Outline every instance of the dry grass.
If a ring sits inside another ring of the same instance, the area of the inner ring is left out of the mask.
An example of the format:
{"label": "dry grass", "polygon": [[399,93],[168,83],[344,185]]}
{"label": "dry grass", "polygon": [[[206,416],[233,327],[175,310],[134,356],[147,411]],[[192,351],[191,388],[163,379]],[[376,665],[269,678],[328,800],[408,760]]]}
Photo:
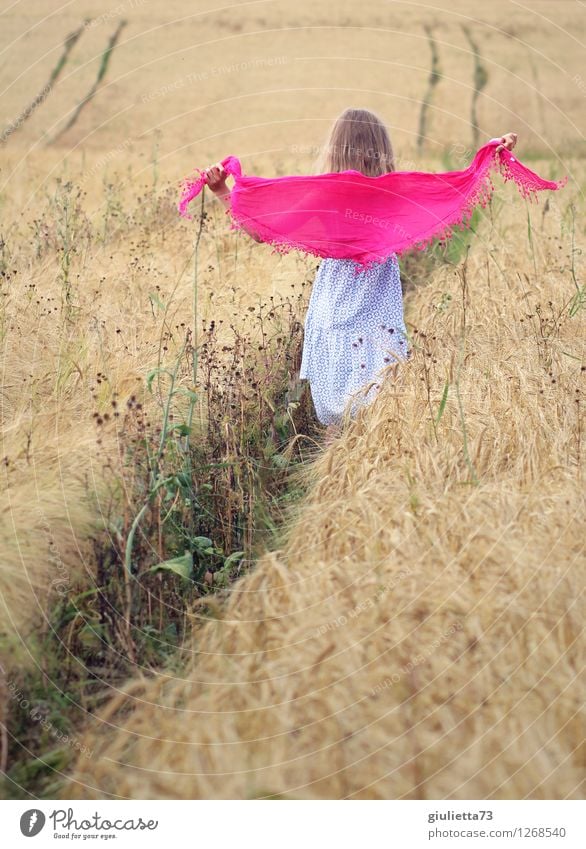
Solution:
{"label": "dry grass", "polygon": [[[128,422],[121,414],[134,395],[156,429],[165,390],[149,394],[144,381],[151,369],[175,362],[189,335],[201,344],[202,320],[215,320],[219,345],[230,322],[246,330],[258,301],[284,295],[312,274],[314,262],[296,256],[282,257],[229,232],[218,209],[207,223],[194,292],[194,232],[174,211],[177,181],[195,166],[235,152],[252,173],[308,172],[330,121],[349,104],[375,109],[389,123],[400,168],[460,166],[469,155],[474,80],[488,75],[475,107],[482,135],[518,130],[522,158],[547,177],[571,176],[569,188],[530,214],[512,191],[495,200],[465,266],[415,262],[414,279],[429,273],[429,285],[408,295],[407,316],[417,350],[413,362],[307,471],[308,497],[287,526],[279,550],[266,555],[223,606],[196,607],[186,651],[194,656],[180,676],[136,677],[87,729],[87,759],[81,760],[65,795],[180,796],[400,797],[578,796],[583,765],[576,677],[581,660],[576,639],[583,615],[577,569],[583,557],[584,514],[581,400],[584,360],[583,160],[584,83],[578,21],[570,4],[542,0],[537,11],[503,0],[481,9],[467,0],[391,3],[245,3],[212,13],[186,10],[184,1],[120,3],[31,0],[3,16],[2,133],[44,89],[68,35],[92,14],[52,89],[4,144],[0,204],[0,546],[0,665],[8,681],[38,667],[44,690],[62,691],[59,657],[39,658],[38,636],[52,631],[54,606],[63,599],[76,615],[61,650],[75,666],[74,637],[88,624],[76,594],[97,586],[96,535],[123,545],[137,505]],[[57,144],[51,142],[96,80],[103,49],[123,17],[128,20],[100,90]],[[427,109],[421,159],[414,151],[431,60],[428,33],[435,39],[441,76]],[[32,743],[15,741],[9,757],[45,756],[47,746],[30,722]],[[102,691],[83,704],[90,711],[109,696],[107,674]],[[10,708],[24,722],[0,681],[0,714]],[[120,614],[114,626],[125,633],[142,626]],[[184,616],[176,584],[157,609],[171,601]],[[88,720],[82,709],[66,718],[77,729]],[[201,627],[201,616],[217,608],[219,619]],[[0,742],[0,767],[7,762],[7,735]],[[192,388],[189,368],[181,372],[181,387]],[[463,24],[479,49],[476,64]],[[60,754],[47,769],[67,769]],[[20,783],[38,791],[29,775]]]}
{"label": "dry grass", "polygon": [[[584,610],[581,594],[585,512],[580,407],[584,373],[584,310],[570,317],[567,305],[576,290],[567,272],[569,237],[555,219],[545,218],[535,276],[523,274],[522,224],[507,216],[474,249],[466,267],[467,291],[458,272],[445,271],[412,297],[408,312],[417,350],[415,358],[311,468],[312,488],[281,549],[264,556],[253,573],[236,585],[221,615],[194,634],[193,657],[184,675],[134,679],[124,695],[114,697],[85,740],[96,756],[80,761],[65,796],[235,798],[279,795],[291,798],[578,798],[584,764],[581,703],[577,682],[583,659],[579,637]],[[448,401],[434,429],[445,381],[449,381]],[[462,412],[465,418],[467,458],[464,451]],[[463,357],[458,380],[459,344]],[[550,313],[556,324],[543,324]]]}
{"label": "dry grass", "polygon": [[[0,444],[0,537],[4,554],[0,566],[0,594],[4,603],[0,618],[0,633],[25,643],[28,630],[46,615],[50,588],[60,591],[78,581],[94,583],[95,567],[88,544],[89,536],[108,527],[113,502],[132,510],[133,493],[125,490],[123,471],[129,446],[129,426],[122,416],[131,397],[141,402],[155,429],[167,388],[165,382],[151,394],[144,385],[151,369],[172,365],[185,342],[186,333],[193,332],[193,240],[188,228],[179,222],[166,192],[160,205],[173,216],[173,228],[166,241],[155,209],[156,226],[142,207],[143,220],[116,221],[111,235],[102,240],[106,208],[100,205],[88,217],[69,191],[67,202],[69,219],[84,222],[84,249],[79,235],[71,258],[70,307],[63,280],[61,215],[52,196],[38,212],[38,225],[31,235],[24,226],[8,237],[0,319],[2,331],[2,440]],[[234,251],[245,255],[251,250],[242,238],[227,238],[227,249],[215,234],[226,222],[213,216],[200,255],[197,332],[199,345],[205,340],[201,322],[217,321],[215,348],[230,337],[229,324],[242,329],[262,295],[290,289],[289,278],[298,282],[308,263],[293,257],[274,260],[272,281],[266,263],[255,287],[245,290],[233,284],[239,273]],[[195,418],[204,425],[203,373],[196,388],[202,390]],[[181,368],[181,386],[193,386],[190,369]],[[122,475],[123,492],[112,493],[120,484],[114,478]]]}
{"label": "dry grass", "polygon": [[[74,754],[65,746],[43,767],[48,748],[56,744],[8,695],[23,690],[34,709],[51,710],[52,729],[76,729],[132,662],[154,667],[182,642],[183,608],[214,581],[224,588],[259,543],[254,529],[280,508],[275,493],[288,461],[276,456],[290,424],[282,397],[295,367],[301,337],[298,311],[303,309],[303,284],[310,262],[295,256],[260,262],[254,287],[239,286],[240,264],[246,262],[251,248],[243,237],[229,236],[224,219],[208,210],[195,276],[193,231],[175,213],[175,187],[155,192],[148,186],[139,202],[129,200],[113,183],[107,183],[91,206],[72,183],[60,182],[36,210],[33,222],[6,219],[0,298],[1,373],[0,562],[0,713],[13,738],[1,740],[0,767],[9,766],[14,787],[28,787]],[[192,539],[201,541],[195,550],[193,580],[186,585],[173,575],[151,574],[151,566],[192,548]],[[176,370],[176,390],[194,396],[192,450],[185,453],[172,428],[186,421],[186,394],[171,395],[170,372]],[[124,566],[131,525],[148,502],[153,504],[137,528],[130,560],[135,577],[130,585]],[[204,534],[211,536],[217,551],[204,558]],[[170,481],[155,500],[149,491],[166,477]],[[194,373],[191,355],[194,337],[198,348],[198,370]],[[238,549],[242,554],[224,570],[229,555]],[[276,503],[260,504],[265,489]],[[172,418],[161,435],[167,406]]]}

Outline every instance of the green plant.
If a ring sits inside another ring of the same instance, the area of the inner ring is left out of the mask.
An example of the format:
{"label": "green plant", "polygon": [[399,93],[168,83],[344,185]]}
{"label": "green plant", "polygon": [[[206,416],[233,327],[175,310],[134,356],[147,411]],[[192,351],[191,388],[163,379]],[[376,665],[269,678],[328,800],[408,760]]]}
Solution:
{"label": "green plant", "polygon": [[59,259],[59,276],[62,292],[62,310],[66,318],[70,318],[74,307],[73,294],[73,264],[75,256],[82,254],[89,245],[91,238],[91,232],[88,219],[82,209],[81,201],[82,191],[80,187],[74,186],[72,182],[57,178],[55,194],[52,200],[55,222],[55,246]]}

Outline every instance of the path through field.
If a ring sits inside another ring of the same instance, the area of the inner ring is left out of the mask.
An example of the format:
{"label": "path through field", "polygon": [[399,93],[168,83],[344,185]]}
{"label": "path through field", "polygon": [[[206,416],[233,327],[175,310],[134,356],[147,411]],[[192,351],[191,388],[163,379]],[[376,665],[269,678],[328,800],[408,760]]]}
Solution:
{"label": "path through field", "polygon": [[[0,51],[0,599],[0,762],[6,796],[161,798],[579,798],[584,777],[583,716],[577,679],[583,666],[581,567],[584,563],[585,181],[584,4],[564,0],[469,2],[255,0],[233,4],[31,0],[3,5]],[[405,314],[415,356],[332,446],[325,448],[296,378],[305,309],[316,262],[293,254],[283,257],[232,232],[220,209],[206,196],[203,225],[178,219],[178,182],[193,169],[234,153],[252,174],[309,173],[332,120],[349,105],[370,107],[388,122],[400,170],[464,168],[476,144],[510,129],[519,133],[519,158],[547,178],[569,177],[567,188],[532,205],[502,181],[470,238],[450,253],[407,258]]]}

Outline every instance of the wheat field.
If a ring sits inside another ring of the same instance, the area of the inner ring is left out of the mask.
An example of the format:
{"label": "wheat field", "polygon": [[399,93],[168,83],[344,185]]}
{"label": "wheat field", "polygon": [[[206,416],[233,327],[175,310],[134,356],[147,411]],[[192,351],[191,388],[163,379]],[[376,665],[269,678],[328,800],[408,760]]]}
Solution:
{"label": "wheat field", "polygon": [[[73,798],[582,798],[584,775],[583,652],[585,287],[584,6],[578,2],[496,0],[480,10],[474,2],[251,2],[194,6],[181,1],[31,2],[3,7],[1,82],[0,303],[0,543],[0,762],[4,795]],[[324,446],[307,400],[297,406],[295,367],[314,261],[296,254],[281,256],[232,232],[220,209],[206,196],[205,220],[181,221],[176,210],[179,181],[194,168],[235,153],[251,174],[309,173],[335,115],[351,104],[376,110],[390,127],[399,169],[463,167],[481,141],[508,130],[519,132],[519,158],[547,178],[569,177],[565,189],[531,204],[501,182],[467,245],[448,259],[413,258],[413,282],[405,286],[405,317],[415,354],[330,446]],[[150,573],[152,565],[182,553],[186,533],[181,515],[195,543],[210,536],[223,553],[197,554],[201,581]],[[194,482],[210,491],[205,516],[193,520]],[[284,314],[266,335],[262,304],[282,304]],[[230,571],[227,558],[241,543],[251,566]],[[146,503],[148,525],[137,523],[132,547],[133,521]],[[169,472],[164,499],[153,473]],[[193,421],[193,456],[182,452]],[[203,456],[210,476],[198,479]]]}

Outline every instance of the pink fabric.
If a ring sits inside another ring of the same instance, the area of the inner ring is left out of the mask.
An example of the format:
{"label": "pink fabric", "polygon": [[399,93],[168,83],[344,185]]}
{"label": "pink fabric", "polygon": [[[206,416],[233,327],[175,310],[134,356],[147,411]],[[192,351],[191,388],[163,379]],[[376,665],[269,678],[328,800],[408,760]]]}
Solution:
{"label": "pink fabric", "polygon": [[[381,261],[393,253],[401,253],[414,247],[423,248],[435,238],[449,238],[454,226],[465,225],[477,204],[485,206],[494,190],[491,173],[499,169],[505,181],[513,179],[524,197],[532,197],[538,190],[557,190],[567,183],[567,177],[560,181],[544,180],[525,166],[506,149],[496,152],[499,139],[493,139],[478,150],[471,164],[465,170],[440,173],[408,171],[369,177],[353,170],[318,175],[269,178],[242,175],[240,161],[231,155],[222,161],[222,167],[236,180],[230,196],[233,227],[252,229],[263,242],[271,243],[279,252],[295,249],[318,256],[353,260],[362,266]],[[186,180],[178,207],[181,215],[190,218],[186,208],[205,186],[205,178],[200,171],[196,179]]]}

